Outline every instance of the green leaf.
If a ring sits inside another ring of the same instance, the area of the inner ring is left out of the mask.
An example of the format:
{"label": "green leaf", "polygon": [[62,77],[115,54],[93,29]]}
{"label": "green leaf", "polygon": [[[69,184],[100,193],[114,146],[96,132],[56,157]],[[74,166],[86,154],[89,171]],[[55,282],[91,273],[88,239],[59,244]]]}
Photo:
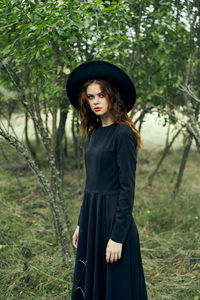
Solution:
{"label": "green leaf", "polygon": [[40,55],[40,51],[38,50],[37,49],[36,55],[36,59],[38,59]]}

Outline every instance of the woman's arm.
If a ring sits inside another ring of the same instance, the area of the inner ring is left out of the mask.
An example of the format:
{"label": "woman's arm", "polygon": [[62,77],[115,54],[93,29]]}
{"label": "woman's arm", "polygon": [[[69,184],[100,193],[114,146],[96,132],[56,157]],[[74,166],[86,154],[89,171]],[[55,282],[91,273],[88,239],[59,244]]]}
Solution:
{"label": "woman's arm", "polygon": [[119,175],[120,191],[118,204],[115,216],[115,222],[111,234],[110,238],[114,241],[120,243],[124,243],[126,238],[131,221],[134,201],[135,183],[135,175],[137,159],[136,158],[137,153],[136,149],[137,147],[137,143],[135,135],[131,128],[128,124],[121,124],[117,133],[117,163],[119,170]]}
{"label": "woman's arm", "polygon": [[80,226],[80,222],[82,213],[83,199],[82,202],[79,215],[78,220],[77,226]]}
{"label": "woman's arm", "polygon": [[[82,213],[83,199],[82,202],[80,209],[78,220],[77,225],[80,226],[80,222]],[[93,130],[90,130],[87,136],[85,147],[87,147],[87,146],[89,142],[92,131]]]}

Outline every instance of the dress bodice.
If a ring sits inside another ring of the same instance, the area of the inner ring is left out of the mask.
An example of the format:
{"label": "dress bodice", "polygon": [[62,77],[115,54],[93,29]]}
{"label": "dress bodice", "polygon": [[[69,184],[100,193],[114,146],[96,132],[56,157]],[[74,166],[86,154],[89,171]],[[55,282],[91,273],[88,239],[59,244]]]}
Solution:
{"label": "dress bodice", "polygon": [[102,192],[118,190],[119,188],[119,183],[116,150],[117,147],[116,132],[119,125],[114,123],[105,127],[99,126],[96,130],[94,135],[89,134],[86,146],[85,156],[86,174],[86,189],[92,191],[97,191]]}

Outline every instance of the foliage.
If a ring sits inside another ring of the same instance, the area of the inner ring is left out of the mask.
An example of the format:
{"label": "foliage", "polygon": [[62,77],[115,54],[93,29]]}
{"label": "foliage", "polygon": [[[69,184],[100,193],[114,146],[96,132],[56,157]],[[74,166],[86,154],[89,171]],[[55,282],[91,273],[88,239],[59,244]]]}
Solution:
{"label": "foliage", "polygon": [[[0,5],[1,19],[0,23],[2,34],[2,41],[0,45],[0,55],[3,66],[7,67],[13,80],[4,71],[1,76],[4,87],[13,90],[17,87],[26,95],[26,102],[31,103],[36,96],[40,99],[40,105],[47,113],[59,108],[68,111],[69,107],[65,91],[66,75],[80,63],[87,60],[100,59],[105,59],[117,64],[125,69],[133,79],[136,85],[138,98],[136,108],[145,107],[151,104],[163,114],[163,108],[169,111],[180,110],[182,114],[187,114],[185,103],[184,94],[180,89],[180,85],[190,84],[195,93],[199,94],[199,77],[200,21],[198,15],[200,10],[198,1],[152,1],[104,1],[100,0],[90,1],[56,1],[52,0],[44,1],[10,1],[6,0]],[[178,119],[172,117],[171,113],[166,115],[167,122],[176,123]],[[194,100],[192,104],[194,111],[198,105]],[[191,67],[187,70],[189,61]]]}
{"label": "foliage", "polygon": [[[41,90],[45,93],[50,105],[56,104],[63,95],[62,88],[66,79],[63,72],[68,73],[82,61],[93,59],[107,59],[124,67],[135,80],[140,100],[145,103],[147,99],[156,105],[161,104],[165,106],[166,101],[172,104],[184,104],[179,89],[180,84],[184,82],[184,74],[186,70],[186,65],[192,51],[194,51],[192,76],[195,89],[197,88],[198,49],[199,41],[198,35],[199,25],[199,18],[197,18],[198,1],[172,1],[168,2],[138,1],[131,2],[127,1],[103,1],[99,0],[79,2],[73,1],[5,1],[1,4],[1,21],[2,41],[0,47],[1,57],[5,63],[12,66],[13,71],[22,84],[27,93],[29,89],[33,89],[33,94]],[[4,84],[11,87],[8,79],[4,76]],[[26,76],[30,77],[29,85]]]}

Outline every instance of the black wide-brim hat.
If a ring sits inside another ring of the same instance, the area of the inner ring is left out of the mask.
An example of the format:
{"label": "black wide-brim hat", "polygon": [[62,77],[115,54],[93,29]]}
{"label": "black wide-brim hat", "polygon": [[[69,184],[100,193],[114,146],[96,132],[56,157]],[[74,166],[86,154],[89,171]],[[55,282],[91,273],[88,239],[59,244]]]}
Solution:
{"label": "black wide-brim hat", "polygon": [[120,94],[121,99],[126,106],[128,113],[132,109],[135,103],[136,99],[136,92],[135,87],[132,81],[128,75],[121,69],[115,65],[110,63],[106,61],[90,61],[81,64],[76,68],[72,71],[67,81],[66,87],[67,93],[69,100],[73,106],[77,109],[79,109],[79,96],[81,91],[81,87],[87,82],[91,80],[105,80],[107,81],[117,88]]}

